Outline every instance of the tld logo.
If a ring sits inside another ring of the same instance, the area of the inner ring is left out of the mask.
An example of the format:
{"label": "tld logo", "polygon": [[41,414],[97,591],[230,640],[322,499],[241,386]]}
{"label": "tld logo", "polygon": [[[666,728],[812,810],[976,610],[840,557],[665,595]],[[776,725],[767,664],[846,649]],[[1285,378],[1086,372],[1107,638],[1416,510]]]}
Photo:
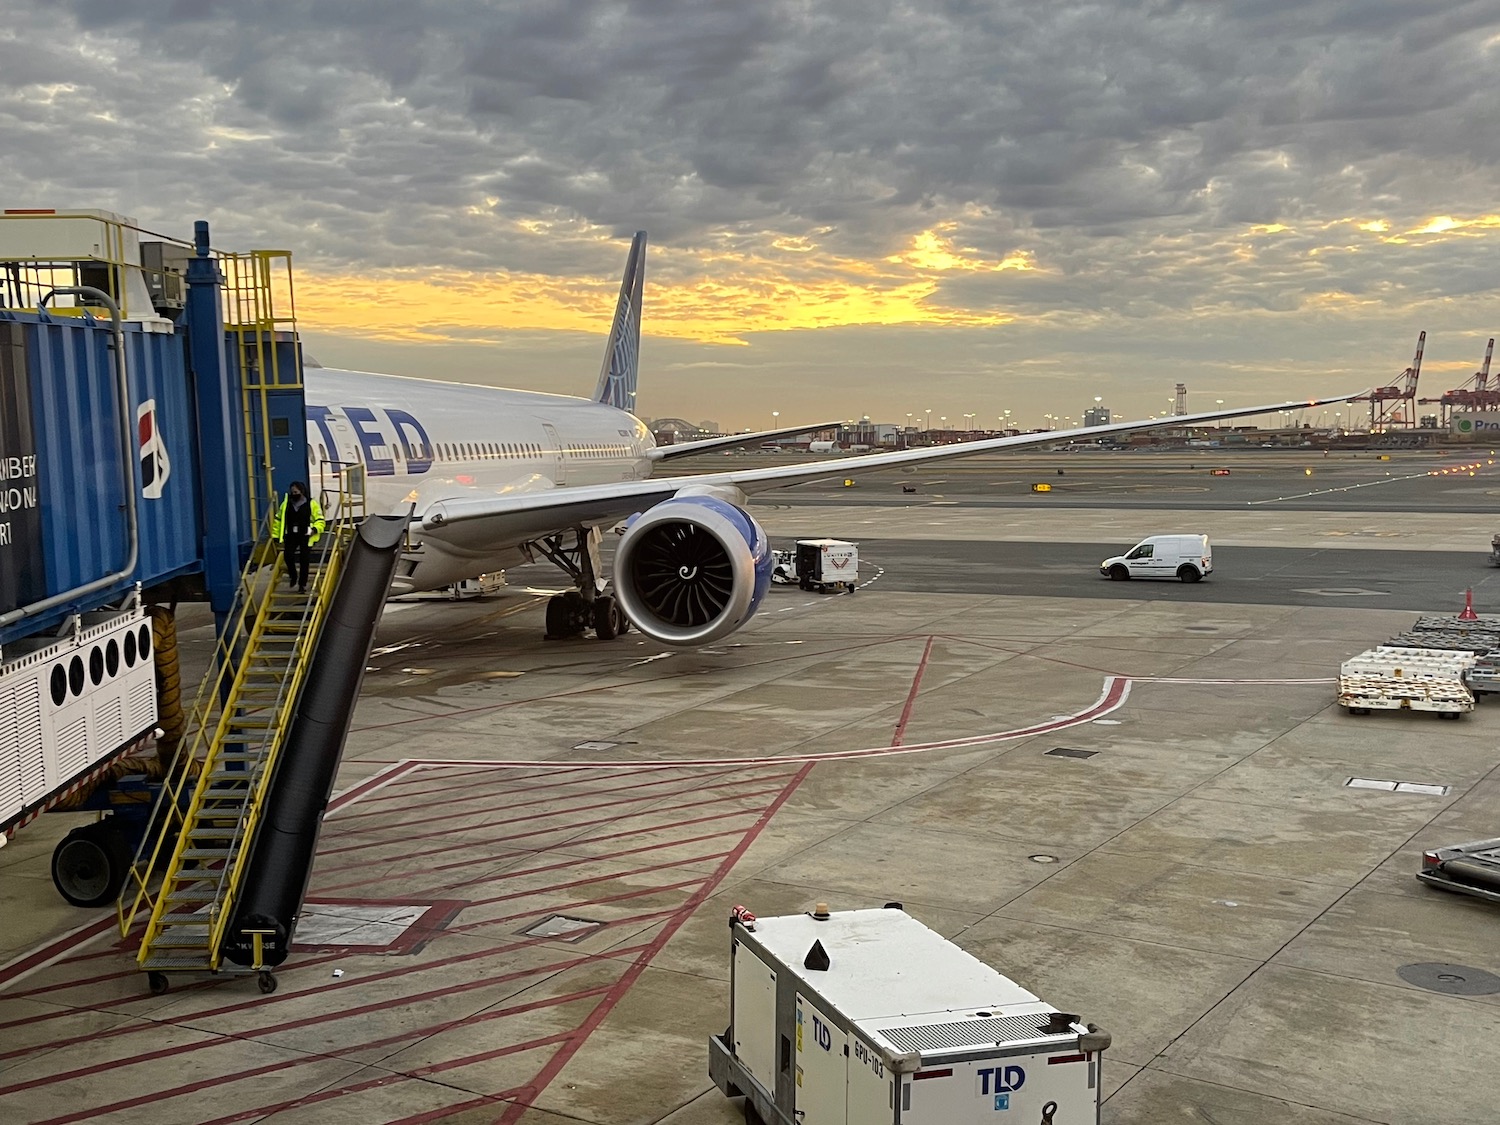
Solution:
{"label": "tld logo", "polygon": [[977,1071],[980,1087],[980,1096],[987,1096],[1018,1091],[1024,1084],[1027,1077],[1023,1067],[1012,1065],[1002,1067],[986,1068]]}

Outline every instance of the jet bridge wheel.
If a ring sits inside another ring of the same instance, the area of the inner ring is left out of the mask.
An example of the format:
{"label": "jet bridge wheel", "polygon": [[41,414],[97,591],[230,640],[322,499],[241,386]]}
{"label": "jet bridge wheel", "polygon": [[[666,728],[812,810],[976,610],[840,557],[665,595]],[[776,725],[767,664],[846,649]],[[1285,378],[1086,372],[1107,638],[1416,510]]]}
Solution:
{"label": "jet bridge wheel", "polygon": [[75,828],[60,841],[54,850],[51,863],[51,874],[57,890],[71,905],[91,908],[106,905],[116,899],[125,880],[132,859],[130,846],[120,828],[106,819]]}

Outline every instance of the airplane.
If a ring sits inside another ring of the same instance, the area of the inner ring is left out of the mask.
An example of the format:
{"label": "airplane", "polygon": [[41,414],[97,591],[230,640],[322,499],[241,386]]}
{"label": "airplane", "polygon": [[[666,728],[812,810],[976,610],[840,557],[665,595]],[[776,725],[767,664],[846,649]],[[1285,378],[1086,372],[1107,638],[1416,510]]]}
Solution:
{"label": "airplane", "polygon": [[[329,488],[333,471],[359,464],[366,473],[366,509],[373,513],[411,513],[411,545],[399,563],[392,594],[435,589],[544,557],[566,572],[575,588],[550,598],[544,619],[551,638],[576,637],[590,630],[607,641],[632,627],[667,645],[686,647],[710,644],[744,626],[754,614],[770,585],[773,557],[766,534],[746,509],[749,495],[855,472],[900,467],[948,458],[1344,402],[1349,395],[990,439],[893,452],[668,478],[652,478],[653,467],[667,460],[835,426],[830,422],[660,446],[634,412],[647,234],[635,233],[593,399],[327,368],[308,363],[305,370],[310,480]],[[604,531],[624,523],[610,580],[603,572],[599,550]]]}

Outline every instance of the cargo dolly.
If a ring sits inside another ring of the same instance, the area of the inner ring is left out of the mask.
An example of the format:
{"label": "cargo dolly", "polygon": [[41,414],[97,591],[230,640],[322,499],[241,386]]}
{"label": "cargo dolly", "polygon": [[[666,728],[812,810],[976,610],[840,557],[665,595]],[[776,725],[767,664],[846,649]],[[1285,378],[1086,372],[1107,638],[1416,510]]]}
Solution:
{"label": "cargo dolly", "polygon": [[1474,698],[1465,682],[1464,671],[1477,660],[1472,652],[1386,646],[1379,646],[1344,662],[1340,667],[1337,702],[1352,715],[1363,715],[1375,710],[1406,710],[1435,712],[1443,719],[1455,719],[1474,709]]}

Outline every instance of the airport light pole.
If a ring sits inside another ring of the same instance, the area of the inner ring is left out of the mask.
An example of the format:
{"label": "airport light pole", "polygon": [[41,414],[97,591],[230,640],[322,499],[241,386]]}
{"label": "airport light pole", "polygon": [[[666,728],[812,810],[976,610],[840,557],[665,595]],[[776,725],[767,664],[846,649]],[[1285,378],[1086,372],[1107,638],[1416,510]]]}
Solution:
{"label": "airport light pole", "polygon": [[[1223,419],[1217,419],[1217,428],[1222,429],[1224,428]],[[1222,407],[1224,404],[1224,400],[1220,399],[1216,399],[1216,407]]]}
{"label": "airport light pole", "polygon": [[931,408],[925,408],[924,412],[925,416],[924,425],[924,432],[930,432],[930,426]]}

